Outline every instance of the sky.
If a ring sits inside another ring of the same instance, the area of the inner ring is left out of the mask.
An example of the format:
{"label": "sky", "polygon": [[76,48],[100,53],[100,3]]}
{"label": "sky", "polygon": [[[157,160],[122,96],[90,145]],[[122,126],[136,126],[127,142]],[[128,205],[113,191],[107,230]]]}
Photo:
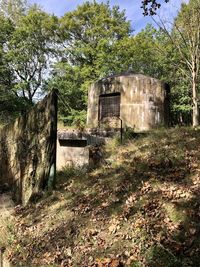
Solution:
{"label": "sky", "polygon": [[[143,17],[143,11],[140,7],[141,7],[141,0],[110,0],[110,5],[119,5],[121,10],[125,9],[126,13],[127,19],[131,21],[131,24],[135,34],[140,31],[149,23],[154,23],[150,17]],[[54,14],[60,17],[65,13],[74,10],[79,5],[80,5],[87,0],[29,0],[30,5],[31,4],[35,3],[40,5],[45,11],[49,13]],[[182,2],[188,2],[188,0],[170,0],[169,3],[164,3],[164,1],[160,0],[161,3],[163,3],[158,13],[161,18],[168,21],[173,19],[177,13],[180,8]],[[107,0],[97,0],[97,2],[107,2]]]}

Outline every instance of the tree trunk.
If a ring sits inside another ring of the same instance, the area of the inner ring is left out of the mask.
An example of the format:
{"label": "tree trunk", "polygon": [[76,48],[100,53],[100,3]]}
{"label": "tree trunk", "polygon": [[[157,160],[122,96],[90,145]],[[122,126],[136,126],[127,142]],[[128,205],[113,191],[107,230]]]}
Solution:
{"label": "tree trunk", "polygon": [[197,90],[197,83],[196,74],[195,70],[193,70],[192,75],[192,93],[193,109],[192,121],[193,127],[200,125],[199,124],[199,109],[198,105]]}
{"label": "tree trunk", "polygon": [[31,104],[33,103],[33,97],[31,91],[30,84],[29,82],[27,86],[28,98]]}

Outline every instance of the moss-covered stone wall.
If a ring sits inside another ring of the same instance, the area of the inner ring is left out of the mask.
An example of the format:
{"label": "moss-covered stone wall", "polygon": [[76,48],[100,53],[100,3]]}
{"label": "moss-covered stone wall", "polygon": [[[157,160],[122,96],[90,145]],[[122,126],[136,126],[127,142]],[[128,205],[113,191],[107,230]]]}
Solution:
{"label": "moss-covered stone wall", "polygon": [[18,202],[25,204],[36,194],[47,187],[50,180],[53,182],[55,176],[56,148],[57,115],[57,94],[54,90],[40,102],[29,112],[18,118],[14,123],[6,125],[0,132],[0,185],[7,184],[12,191],[14,199]]}

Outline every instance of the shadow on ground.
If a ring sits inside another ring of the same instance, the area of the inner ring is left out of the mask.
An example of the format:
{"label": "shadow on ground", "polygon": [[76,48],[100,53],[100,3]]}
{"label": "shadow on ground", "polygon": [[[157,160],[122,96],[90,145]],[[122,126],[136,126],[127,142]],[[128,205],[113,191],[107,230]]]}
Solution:
{"label": "shadow on ground", "polygon": [[10,248],[9,257],[13,262],[29,265],[66,266],[98,266],[96,262],[100,259],[111,258],[117,258],[126,266],[168,267],[183,266],[199,266],[200,248],[199,226],[200,212],[200,201],[199,197],[200,189],[200,131],[185,128],[168,130],[156,131],[140,138],[134,139],[122,145],[108,145],[105,162],[102,166],[90,171],[69,168],[58,175],[57,189],[52,193],[47,194],[28,207],[24,208],[16,208],[16,217],[18,221],[15,239]]}

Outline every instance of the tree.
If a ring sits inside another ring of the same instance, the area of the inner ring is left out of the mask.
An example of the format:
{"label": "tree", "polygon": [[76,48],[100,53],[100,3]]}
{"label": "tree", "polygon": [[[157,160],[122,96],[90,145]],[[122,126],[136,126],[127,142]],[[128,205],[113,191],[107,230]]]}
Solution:
{"label": "tree", "polygon": [[171,122],[173,125],[178,124],[191,124],[191,94],[189,88],[190,84],[185,72],[185,66],[182,65],[180,56],[169,39],[163,31],[159,29],[155,29],[152,25],[147,25],[146,28],[134,36],[130,36],[117,45],[116,53],[123,69],[135,73],[140,73],[157,78],[169,84],[171,93]]}
{"label": "tree", "polygon": [[85,93],[80,85],[84,82],[81,76],[81,72],[79,67],[73,66],[64,62],[58,62],[54,68],[52,75],[49,80],[46,86],[48,90],[57,89],[59,92],[58,96],[59,106],[59,120],[64,122],[68,124],[77,124],[77,122],[85,123],[86,114],[86,109],[87,105],[86,104]]}
{"label": "tree", "polygon": [[113,51],[114,44],[118,41],[129,35],[131,31],[130,24],[126,19],[124,11],[121,12],[117,6],[110,8],[109,4],[99,3],[95,2],[87,2],[80,6],[74,11],[65,14],[61,21],[61,26],[63,39],[65,46],[65,57],[72,65],[81,66],[86,75],[90,78],[96,78],[102,75],[102,73],[107,71],[105,66],[111,62],[110,56],[114,58]]}
{"label": "tree", "polygon": [[[150,15],[151,15],[151,16],[156,14],[157,10],[161,7],[161,1],[155,0],[143,0],[142,3],[141,9],[142,7],[144,12],[143,13],[145,16]],[[166,3],[170,1],[168,0],[164,0],[165,3],[166,1]]]}
{"label": "tree", "polygon": [[16,23],[21,17],[23,15],[25,15],[28,9],[28,5],[26,0],[0,0],[0,13],[4,15],[4,16],[8,18],[12,21]]}
{"label": "tree", "polygon": [[5,90],[9,90],[9,87],[11,90],[13,79],[13,74],[9,68],[8,63],[6,56],[6,51],[5,51],[11,38],[12,34],[14,30],[14,26],[10,20],[1,15],[0,16],[0,88]]}
{"label": "tree", "polygon": [[81,111],[85,107],[87,92],[90,83],[98,79],[114,73],[122,71],[122,62],[120,62],[116,49],[118,43],[129,36],[131,32],[130,24],[126,19],[124,11],[120,11],[118,6],[111,7],[107,4],[94,2],[86,2],[74,11],[66,13],[60,20],[61,26],[60,36],[63,47],[61,63],[55,65],[54,76],[54,84],[60,85],[59,88],[62,88],[61,93],[66,99],[70,99],[69,105],[72,109],[66,112],[65,115],[71,116],[72,112],[77,114],[72,107],[74,106],[74,98],[72,94],[71,95],[72,89],[76,91],[75,95],[79,94],[82,104],[77,106],[76,104],[74,109]]}
{"label": "tree", "polygon": [[51,59],[52,61],[55,50],[57,23],[58,23],[57,18],[46,13],[35,7],[33,7],[28,11],[27,15],[21,17],[18,22],[13,33],[10,41],[8,47],[8,57],[10,69],[12,70],[16,77],[15,82],[15,90],[18,95],[22,95],[26,99],[32,103],[35,96],[38,91],[42,86],[44,82],[47,77],[50,66]]}
{"label": "tree", "polygon": [[14,91],[15,79],[14,73],[12,71],[9,67],[8,61],[7,58],[7,49],[11,38],[14,31],[14,24],[7,18],[1,15],[0,16],[0,122],[3,123],[7,123],[18,115],[21,111],[26,109],[27,107],[26,103],[25,102],[22,98],[18,97]]}
{"label": "tree", "polygon": [[191,93],[193,110],[192,121],[193,126],[198,126],[200,121],[199,114],[199,98],[198,94],[199,86],[200,64],[200,18],[199,14],[200,6],[200,0],[190,0],[189,4],[182,4],[182,7],[176,19],[175,19],[172,31],[168,30],[162,22],[162,28],[166,35],[170,40],[179,55],[180,59],[179,67],[185,75],[187,75],[191,82]]}
{"label": "tree", "polygon": [[130,71],[136,73],[140,73],[152,76],[156,78],[160,78],[163,72],[162,61],[160,54],[157,48],[161,45],[160,40],[158,40],[158,32],[152,25],[148,24],[143,30],[136,35],[128,37],[126,41],[122,40],[122,41],[118,46],[118,55],[120,52],[120,58],[121,56],[120,62],[123,61],[123,66],[125,71]]}

